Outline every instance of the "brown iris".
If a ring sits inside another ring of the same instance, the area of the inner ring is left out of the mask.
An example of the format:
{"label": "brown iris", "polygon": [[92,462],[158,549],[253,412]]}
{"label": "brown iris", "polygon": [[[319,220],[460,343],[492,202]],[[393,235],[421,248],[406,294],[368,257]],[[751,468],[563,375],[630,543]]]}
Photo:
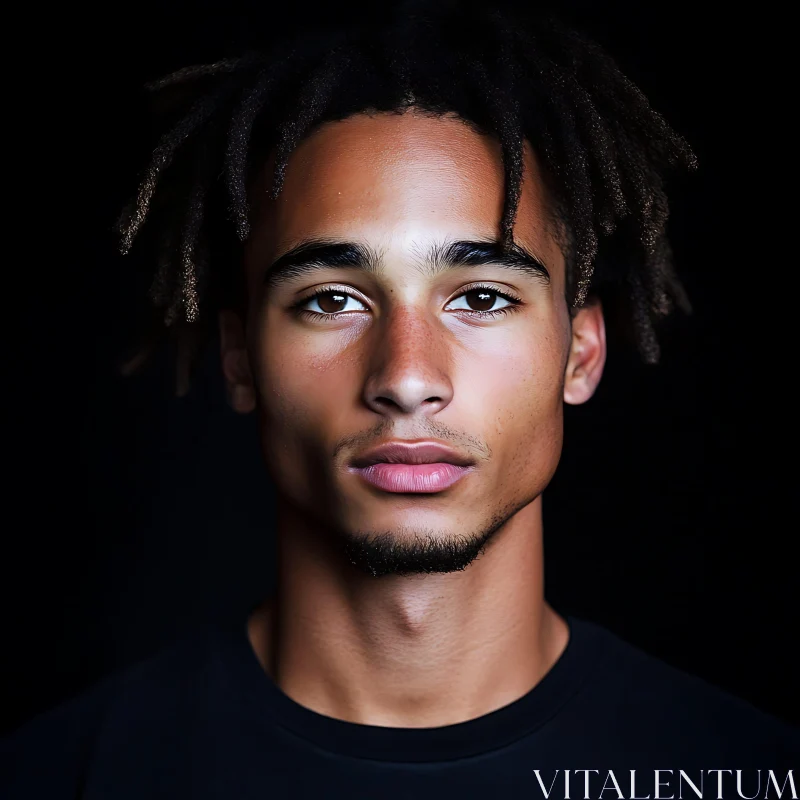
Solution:
{"label": "brown iris", "polygon": [[339,313],[347,303],[348,295],[338,292],[333,291],[317,295],[317,302],[324,313]]}
{"label": "brown iris", "polygon": [[463,294],[467,299],[468,305],[475,311],[489,311],[494,304],[497,293],[486,289],[473,289]]}

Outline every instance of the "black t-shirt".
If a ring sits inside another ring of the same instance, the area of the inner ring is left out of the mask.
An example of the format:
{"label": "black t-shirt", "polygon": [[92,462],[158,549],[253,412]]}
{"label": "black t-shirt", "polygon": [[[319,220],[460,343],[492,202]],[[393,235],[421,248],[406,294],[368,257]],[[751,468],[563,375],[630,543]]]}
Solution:
{"label": "black t-shirt", "polygon": [[244,625],[210,630],[180,642],[147,661],[114,676],[78,698],[31,721],[4,742],[1,798],[168,800],[217,798],[221,800],[268,800],[272,798],[482,798],[638,798],[797,797],[800,732],[712,686],[652,658],[596,624],[569,616],[570,640],[558,661],[532,690],[513,703],[471,721],[437,728],[403,729],[361,725],[327,717],[307,709],[286,696],[263,671],[249,643]]}

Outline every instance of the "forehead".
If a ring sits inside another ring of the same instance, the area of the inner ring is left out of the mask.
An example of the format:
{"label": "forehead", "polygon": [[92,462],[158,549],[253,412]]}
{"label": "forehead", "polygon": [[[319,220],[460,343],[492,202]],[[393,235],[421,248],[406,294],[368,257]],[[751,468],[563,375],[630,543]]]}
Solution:
{"label": "forehead", "polygon": [[[253,226],[261,252],[265,247],[273,256],[310,237],[327,237],[368,240],[390,247],[397,242],[420,242],[428,238],[498,238],[504,198],[504,183],[500,143],[495,138],[479,133],[456,117],[429,116],[412,109],[403,113],[360,114],[341,121],[325,123],[297,146],[290,159],[279,199],[255,204]],[[524,149],[524,177],[514,238],[554,267],[564,260],[554,237],[549,200],[535,155],[526,141]],[[272,171],[271,159],[261,177],[261,196]]]}

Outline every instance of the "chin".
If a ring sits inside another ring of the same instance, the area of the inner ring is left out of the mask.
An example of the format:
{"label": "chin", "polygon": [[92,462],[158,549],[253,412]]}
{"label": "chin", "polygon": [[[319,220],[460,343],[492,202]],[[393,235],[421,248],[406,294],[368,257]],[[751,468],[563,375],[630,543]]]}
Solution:
{"label": "chin", "polygon": [[389,528],[358,529],[345,534],[342,538],[342,546],[347,559],[360,570],[374,577],[458,572],[466,569],[480,557],[489,541],[503,524],[503,520],[497,524],[488,524],[476,530],[458,526],[436,527],[406,524]]}

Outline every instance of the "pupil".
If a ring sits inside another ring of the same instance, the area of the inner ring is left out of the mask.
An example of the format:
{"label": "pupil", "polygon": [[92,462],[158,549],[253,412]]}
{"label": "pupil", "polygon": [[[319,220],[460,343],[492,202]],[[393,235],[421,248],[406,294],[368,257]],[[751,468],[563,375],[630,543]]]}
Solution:
{"label": "pupil", "polygon": [[[346,304],[347,296],[340,293],[329,292],[317,296],[317,300],[320,307],[325,313],[338,313]],[[326,306],[340,306],[327,308]]]}
{"label": "pupil", "polygon": [[[481,311],[485,311],[490,310],[494,303],[494,298],[496,293],[485,289],[478,289],[474,290],[470,290],[466,295],[468,302],[472,310]],[[477,298],[473,301],[470,296]]]}

